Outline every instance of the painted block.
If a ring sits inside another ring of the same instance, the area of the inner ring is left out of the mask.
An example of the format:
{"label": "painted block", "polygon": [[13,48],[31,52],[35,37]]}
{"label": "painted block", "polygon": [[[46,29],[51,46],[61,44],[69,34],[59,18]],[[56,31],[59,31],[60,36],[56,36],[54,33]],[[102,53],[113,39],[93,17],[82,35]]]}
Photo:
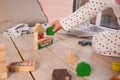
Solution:
{"label": "painted block", "polygon": [[120,71],[120,62],[112,62],[112,70],[116,71]]}
{"label": "painted block", "polygon": [[35,62],[33,61],[22,61],[18,62],[14,62],[9,65],[8,68],[10,72],[17,72],[22,71],[23,72],[34,71],[35,69]]}
{"label": "painted block", "polygon": [[53,38],[51,37],[45,37],[45,38],[38,40],[38,49],[41,49],[42,48],[50,45],[53,44]]}
{"label": "painted block", "polygon": [[44,34],[38,34],[38,40],[44,38]]}

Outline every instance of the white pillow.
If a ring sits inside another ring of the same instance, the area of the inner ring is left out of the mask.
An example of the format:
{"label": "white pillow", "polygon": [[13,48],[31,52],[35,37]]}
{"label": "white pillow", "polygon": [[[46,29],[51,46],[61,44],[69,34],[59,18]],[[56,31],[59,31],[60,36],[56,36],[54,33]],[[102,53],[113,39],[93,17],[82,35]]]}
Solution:
{"label": "white pillow", "polygon": [[41,7],[37,1],[35,0],[0,0],[0,32],[2,32],[11,27],[16,25],[20,23],[27,23],[29,25],[33,25],[37,22],[38,22],[42,23],[47,22],[46,16],[45,16]]}

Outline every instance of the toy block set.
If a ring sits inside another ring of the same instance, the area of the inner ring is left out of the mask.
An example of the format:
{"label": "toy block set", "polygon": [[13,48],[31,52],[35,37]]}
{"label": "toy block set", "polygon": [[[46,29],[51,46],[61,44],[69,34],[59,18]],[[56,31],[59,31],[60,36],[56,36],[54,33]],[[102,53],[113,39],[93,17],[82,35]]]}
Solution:
{"label": "toy block set", "polygon": [[7,67],[5,59],[5,46],[2,44],[0,44],[0,80],[3,80],[7,78]]}
{"label": "toy block set", "polygon": [[54,35],[53,28],[51,26],[46,29],[46,31],[47,37],[45,34],[45,29],[40,25],[42,24],[36,23],[33,29],[34,35],[34,49],[35,51],[42,48],[50,45],[53,44],[53,37],[50,37]]}
{"label": "toy block set", "polygon": [[11,72],[17,72],[22,71],[23,72],[34,71],[35,70],[35,66],[34,68],[35,64],[34,61],[21,61],[19,62],[14,62],[9,65],[8,66],[8,70]]}

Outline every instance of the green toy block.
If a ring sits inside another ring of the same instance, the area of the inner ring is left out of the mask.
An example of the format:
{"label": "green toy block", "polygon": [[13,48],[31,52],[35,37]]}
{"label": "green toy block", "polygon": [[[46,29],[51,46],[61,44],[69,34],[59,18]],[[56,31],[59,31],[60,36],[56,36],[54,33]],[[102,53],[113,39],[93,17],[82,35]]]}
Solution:
{"label": "green toy block", "polygon": [[41,38],[38,44],[38,49],[40,49],[48,46],[52,44],[53,44],[53,38],[51,37],[46,37],[42,39]]}
{"label": "green toy block", "polygon": [[53,36],[54,34],[53,29],[54,28],[50,26],[50,28],[49,26],[46,30],[46,34],[49,35]]}
{"label": "green toy block", "polygon": [[76,68],[77,76],[81,77],[85,76],[89,76],[91,72],[91,68],[89,64],[85,62],[81,62],[80,64],[79,62]]}

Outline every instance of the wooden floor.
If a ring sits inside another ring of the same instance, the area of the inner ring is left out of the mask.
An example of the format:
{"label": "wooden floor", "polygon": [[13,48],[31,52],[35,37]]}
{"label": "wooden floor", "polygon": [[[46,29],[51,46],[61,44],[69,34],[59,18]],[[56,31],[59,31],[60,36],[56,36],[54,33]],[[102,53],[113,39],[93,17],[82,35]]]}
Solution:
{"label": "wooden floor", "polygon": [[[116,73],[117,72],[112,71],[111,68],[111,63],[114,61],[120,61],[120,58],[112,57],[108,57],[96,54],[92,52],[92,50],[91,46],[89,46],[83,47],[77,44],[78,40],[81,40],[85,38],[77,38],[73,36],[69,35],[64,35],[56,33],[54,37],[54,44],[52,45],[41,49],[37,52],[36,53],[33,49],[33,35],[31,34],[22,36],[22,37],[15,39],[10,37],[6,37],[2,35],[0,35],[0,43],[4,43],[6,47],[6,59],[7,65],[12,62],[17,61],[34,60],[36,64],[36,68],[35,71],[31,72],[24,72],[8,73],[8,79],[6,80],[52,80],[52,73],[54,69],[60,69],[64,68],[68,70],[68,71],[72,76],[72,80],[109,80],[109,79],[112,75]],[[82,61],[84,61],[90,64],[92,68],[92,71],[90,76],[88,77],[77,77],[75,70],[77,64]],[[70,63],[69,64],[66,60],[66,53],[69,51],[71,51],[74,56],[74,60]]]}

